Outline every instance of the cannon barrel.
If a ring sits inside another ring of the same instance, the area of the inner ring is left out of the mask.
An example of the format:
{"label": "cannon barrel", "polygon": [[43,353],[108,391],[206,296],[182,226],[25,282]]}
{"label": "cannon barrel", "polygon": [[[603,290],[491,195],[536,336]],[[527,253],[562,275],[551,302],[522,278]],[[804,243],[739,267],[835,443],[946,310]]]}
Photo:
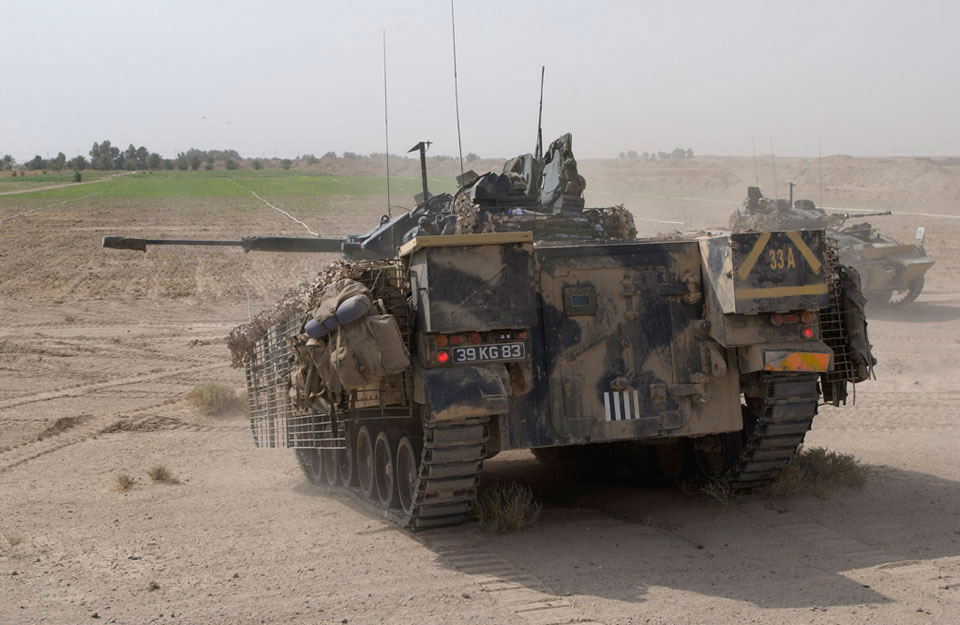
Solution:
{"label": "cannon barrel", "polygon": [[254,235],[244,237],[240,240],[163,239],[147,239],[111,236],[104,236],[102,242],[104,248],[137,250],[146,252],[147,246],[156,245],[201,246],[221,246],[242,247],[244,251],[323,253],[342,253],[344,241],[340,239],[320,238],[306,238]]}

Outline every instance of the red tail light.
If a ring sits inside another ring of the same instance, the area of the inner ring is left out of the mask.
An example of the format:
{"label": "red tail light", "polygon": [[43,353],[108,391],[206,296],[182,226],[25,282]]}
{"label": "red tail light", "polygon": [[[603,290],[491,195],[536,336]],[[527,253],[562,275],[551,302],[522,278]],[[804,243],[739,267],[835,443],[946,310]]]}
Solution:
{"label": "red tail light", "polygon": [[444,351],[439,351],[437,355],[437,361],[441,364],[445,363],[449,360],[449,356],[448,352]]}
{"label": "red tail light", "polygon": [[448,340],[446,336],[440,335],[439,334],[436,338],[436,343],[437,347],[444,347],[448,344]]}
{"label": "red tail light", "polygon": [[815,335],[815,330],[811,327],[804,327],[802,330],[802,336],[807,339],[812,339]]}

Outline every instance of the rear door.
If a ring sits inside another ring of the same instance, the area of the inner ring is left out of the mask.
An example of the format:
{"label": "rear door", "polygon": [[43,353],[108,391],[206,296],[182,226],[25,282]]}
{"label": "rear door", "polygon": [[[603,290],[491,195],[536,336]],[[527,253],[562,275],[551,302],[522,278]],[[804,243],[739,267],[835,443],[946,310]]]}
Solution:
{"label": "rear door", "polygon": [[688,346],[690,325],[698,318],[700,289],[699,256],[695,243],[641,244],[543,249],[538,258],[543,307],[547,370],[552,425],[561,438],[571,441],[595,441],[668,435],[686,424],[692,415],[690,397],[696,389],[690,377],[700,370],[700,358]]}

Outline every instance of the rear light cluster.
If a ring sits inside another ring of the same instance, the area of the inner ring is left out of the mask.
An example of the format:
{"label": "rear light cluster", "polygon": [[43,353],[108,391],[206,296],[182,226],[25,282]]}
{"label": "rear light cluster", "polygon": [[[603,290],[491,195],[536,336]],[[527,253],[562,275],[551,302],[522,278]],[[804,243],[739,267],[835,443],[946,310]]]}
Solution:
{"label": "rear light cluster", "polygon": [[775,326],[798,324],[802,324],[800,331],[801,336],[806,339],[816,338],[817,332],[815,327],[816,317],[814,313],[807,311],[800,314],[784,314],[778,313],[771,315],[770,320],[771,324]]}
{"label": "rear light cluster", "polygon": [[484,333],[475,332],[467,334],[437,335],[433,337],[436,347],[441,348],[449,346],[454,346],[470,344],[493,343],[524,340],[527,337],[525,331],[496,331]]}

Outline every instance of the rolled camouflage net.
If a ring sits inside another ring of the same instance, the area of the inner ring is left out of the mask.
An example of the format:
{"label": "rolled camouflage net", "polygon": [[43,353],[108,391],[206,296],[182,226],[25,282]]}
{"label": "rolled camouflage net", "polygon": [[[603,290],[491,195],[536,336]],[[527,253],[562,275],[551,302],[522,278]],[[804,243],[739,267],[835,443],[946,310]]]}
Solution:
{"label": "rolled camouflage net", "polygon": [[622,204],[611,207],[602,209],[602,213],[604,222],[604,231],[608,237],[615,239],[632,239],[636,238],[637,232],[634,219],[631,213]]}
{"label": "rolled camouflage net", "polygon": [[328,285],[343,278],[356,279],[363,270],[369,269],[371,263],[339,260],[332,263],[319,272],[313,283],[305,282],[287,291],[273,307],[259,313],[248,323],[235,327],[227,336],[227,344],[231,352],[233,367],[243,367],[244,359],[253,355],[256,344],[267,330],[285,321],[295,314],[304,315],[318,306],[322,295]]}

